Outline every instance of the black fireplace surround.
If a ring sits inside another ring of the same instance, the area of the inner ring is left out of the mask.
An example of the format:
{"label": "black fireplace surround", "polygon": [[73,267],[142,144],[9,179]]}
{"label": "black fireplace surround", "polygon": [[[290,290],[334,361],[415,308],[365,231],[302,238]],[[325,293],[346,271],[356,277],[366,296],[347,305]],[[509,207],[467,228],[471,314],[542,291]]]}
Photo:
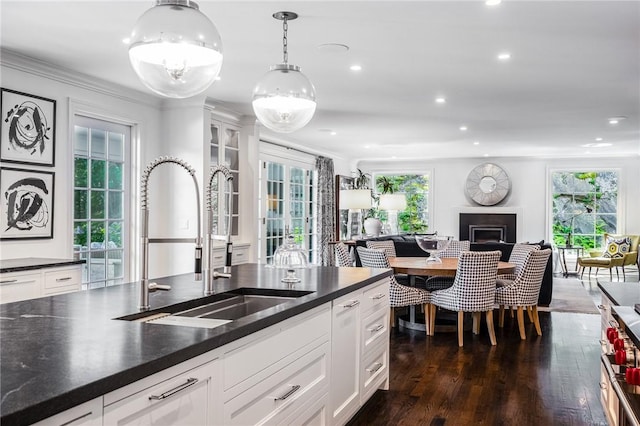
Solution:
{"label": "black fireplace surround", "polygon": [[473,243],[499,242],[516,243],[516,214],[488,213],[460,213],[459,220],[459,241],[467,240]]}

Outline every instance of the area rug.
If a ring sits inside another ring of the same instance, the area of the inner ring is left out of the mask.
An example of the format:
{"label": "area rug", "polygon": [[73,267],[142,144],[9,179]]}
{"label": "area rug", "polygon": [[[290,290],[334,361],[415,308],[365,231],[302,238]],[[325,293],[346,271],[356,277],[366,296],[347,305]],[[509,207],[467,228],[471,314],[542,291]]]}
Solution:
{"label": "area rug", "polygon": [[588,292],[577,278],[562,278],[554,277],[553,282],[553,288],[552,299],[549,307],[539,307],[539,311],[554,312],[564,312],[579,313],[600,314],[593,300]]}

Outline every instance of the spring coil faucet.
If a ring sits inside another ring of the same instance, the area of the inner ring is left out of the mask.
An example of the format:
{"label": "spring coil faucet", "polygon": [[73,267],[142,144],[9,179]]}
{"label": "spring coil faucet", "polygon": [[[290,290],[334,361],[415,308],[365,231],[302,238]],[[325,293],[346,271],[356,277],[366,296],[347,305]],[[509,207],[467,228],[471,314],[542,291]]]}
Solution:
{"label": "spring coil faucet", "polygon": [[[211,168],[206,194],[208,218],[207,225],[208,271],[205,289],[205,295],[209,295],[214,293],[213,286],[213,280],[222,277],[231,278],[230,269],[232,261],[232,249],[231,234],[233,206],[233,176],[230,170],[224,165],[217,165]],[[213,230],[213,219],[214,208],[212,196],[213,183],[218,173],[222,174],[226,182],[229,195],[227,199],[226,230],[225,235],[214,235]],[[226,251],[224,272],[221,273],[213,270],[213,246],[212,242],[214,239],[219,240],[223,240],[226,244]]]}
{"label": "spring coil faucet", "polygon": [[142,265],[139,309],[142,311],[150,309],[149,298],[149,291],[158,289],[167,290],[171,287],[165,286],[160,286],[153,283],[149,284],[148,268],[149,248],[149,243],[167,243],[171,242],[176,243],[193,242],[193,239],[175,238],[149,239],[149,221],[148,192],[149,178],[152,172],[160,165],[165,163],[178,165],[187,171],[193,179],[196,194],[197,212],[197,235],[195,241],[195,280],[202,280],[202,239],[200,205],[200,192],[196,177],[196,171],[186,162],[180,159],[174,157],[164,156],[156,159],[149,163],[142,174],[141,181],[141,197],[142,229],[141,234],[142,250]]}

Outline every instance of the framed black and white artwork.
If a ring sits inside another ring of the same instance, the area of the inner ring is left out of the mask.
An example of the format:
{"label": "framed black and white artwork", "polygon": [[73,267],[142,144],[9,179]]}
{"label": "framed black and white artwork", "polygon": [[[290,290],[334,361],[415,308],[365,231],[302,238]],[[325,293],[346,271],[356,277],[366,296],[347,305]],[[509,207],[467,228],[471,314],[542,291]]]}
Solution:
{"label": "framed black and white artwork", "polygon": [[0,100],[1,109],[0,150],[0,161],[22,164],[30,164],[44,166],[54,166],[55,152],[56,101],[49,99],[8,89],[1,87]]}
{"label": "framed black and white artwork", "polygon": [[53,215],[54,185],[54,173],[52,172],[0,167],[0,192],[1,196],[0,223],[0,240],[23,239],[53,239]]}

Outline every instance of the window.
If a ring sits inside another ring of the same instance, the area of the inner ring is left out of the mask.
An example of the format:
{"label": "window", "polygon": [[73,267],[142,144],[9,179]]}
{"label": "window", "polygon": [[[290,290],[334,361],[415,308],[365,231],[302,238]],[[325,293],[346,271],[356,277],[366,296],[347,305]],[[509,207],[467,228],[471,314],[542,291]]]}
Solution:
{"label": "window", "polygon": [[554,243],[561,246],[573,244],[587,249],[596,248],[603,246],[602,233],[616,233],[617,229],[618,179],[618,171],[607,171],[555,171],[551,172],[552,186],[552,230]]}
{"label": "window", "polygon": [[[228,167],[233,177],[233,207],[231,236],[238,236],[239,230],[239,191],[240,187],[239,158],[239,132],[237,128],[227,124],[212,120],[210,127],[211,135],[209,150],[209,165],[205,164],[205,170],[220,163]],[[222,174],[218,174],[217,179],[212,182],[212,197],[214,209],[213,214],[214,218],[212,223],[215,235],[226,235],[226,207],[228,203],[228,193],[224,178]],[[224,200],[218,200],[218,190],[221,184],[224,191]],[[209,176],[208,172],[205,177],[206,181],[204,187],[206,192]]]}
{"label": "window", "polygon": [[[428,201],[429,195],[429,175],[425,174],[420,175],[382,174],[375,174],[375,181],[376,183],[375,188],[378,195],[391,190],[395,193],[402,193],[406,194],[407,207],[404,211],[398,212],[398,227],[400,233],[406,233],[423,232],[428,229],[429,221]],[[378,213],[380,218],[383,222],[388,220],[388,212],[383,210]]]}
{"label": "window", "polygon": [[259,209],[260,227],[261,231],[259,237],[259,259],[261,263],[270,263],[275,250],[283,243],[287,227],[294,236],[297,243],[309,253],[309,263],[316,263],[315,244],[316,239],[314,195],[315,173],[312,165],[300,163],[269,157],[264,157],[260,169],[260,192]]}
{"label": "window", "polygon": [[82,116],[75,116],[73,140],[74,154],[73,239],[75,256],[86,260],[83,270],[83,288],[95,288],[120,283],[127,277],[128,239],[127,229],[128,219],[129,179],[128,151],[130,143],[130,127]]}

